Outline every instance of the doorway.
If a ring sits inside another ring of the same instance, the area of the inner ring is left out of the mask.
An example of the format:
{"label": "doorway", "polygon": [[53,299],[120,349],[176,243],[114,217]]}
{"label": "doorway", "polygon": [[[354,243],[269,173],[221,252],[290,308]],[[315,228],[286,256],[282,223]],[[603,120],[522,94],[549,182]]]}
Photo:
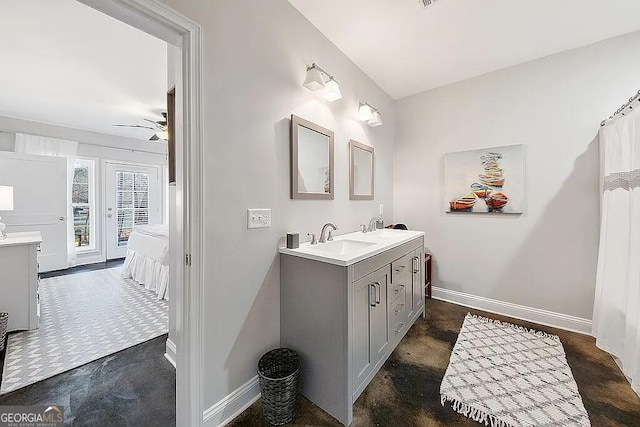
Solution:
{"label": "doorway", "polygon": [[171,228],[180,231],[172,242],[171,269],[176,280],[174,297],[170,297],[171,313],[176,316],[176,425],[199,426],[203,424],[202,396],[203,362],[202,357],[203,339],[202,328],[203,267],[202,256],[204,252],[203,231],[203,172],[202,38],[200,25],[160,2],[155,0],[77,0],[113,18],[163,40],[179,49],[179,65],[175,68],[181,77],[176,81],[175,136],[175,158],[169,158],[169,164],[175,163],[175,185],[170,188],[170,194],[175,195],[170,204],[176,208],[171,220]]}
{"label": "doorway", "polygon": [[106,230],[106,260],[125,258],[127,254],[127,242],[135,226],[162,223],[162,213],[161,204],[162,194],[159,180],[160,172],[158,166],[149,166],[113,163],[106,162],[105,167],[105,198],[106,210],[105,214]]}

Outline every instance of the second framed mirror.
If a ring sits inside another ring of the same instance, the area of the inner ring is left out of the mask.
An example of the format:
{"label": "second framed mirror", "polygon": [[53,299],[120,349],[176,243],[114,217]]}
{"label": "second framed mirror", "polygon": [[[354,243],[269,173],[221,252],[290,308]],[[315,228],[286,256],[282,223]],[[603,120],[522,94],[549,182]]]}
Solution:
{"label": "second framed mirror", "polygon": [[350,139],[349,143],[350,163],[350,187],[349,192],[351,200],[374,200],[375,173],[375,161],[374,148]]}

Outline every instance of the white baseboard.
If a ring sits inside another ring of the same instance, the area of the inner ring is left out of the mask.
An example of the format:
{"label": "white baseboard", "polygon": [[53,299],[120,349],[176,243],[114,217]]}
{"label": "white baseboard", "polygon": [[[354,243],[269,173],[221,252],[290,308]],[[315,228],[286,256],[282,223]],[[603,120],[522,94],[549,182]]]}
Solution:
{"label": "white baseboard", "polygon": [[203,412],[203,427],[222,427],[229,423],[236,417],[260,398],[260,390],[258,376],[256,376],[211,407]]}
{"label": "white baseboard", "polygon": [[175,343],[174,343],[168,338],[166,341],[165,357],[176,369],[177,349]]}
{"label": "white baseboard", "polygon": [[491,299],[437,287],[432,287],[432,298],[444,301],[497,314],[503,315],[548,326],[588,335],[591,335],[592,327],[592,320],[577,317],[559,313]]}

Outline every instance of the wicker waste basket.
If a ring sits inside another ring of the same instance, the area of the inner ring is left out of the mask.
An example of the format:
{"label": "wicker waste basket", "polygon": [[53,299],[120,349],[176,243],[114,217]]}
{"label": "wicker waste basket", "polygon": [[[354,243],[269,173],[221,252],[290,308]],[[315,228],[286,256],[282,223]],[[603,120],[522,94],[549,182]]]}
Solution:
{"label": "wicker waste basket", "polygon": [[278,348],[268,352],[261,357],[258,364],[258,373],[264,410],[264,418],[272,425],[283,425],[293,420],[295,416],[298,391],[298,382],[300,370],[300,358],[295,351],[284,348]]}
{"label": "wicker waste basket", "polygon": [[9,314],[8,313],[0,312],[0,351],[4,350],[5,344],[5,339],[7,330]]}

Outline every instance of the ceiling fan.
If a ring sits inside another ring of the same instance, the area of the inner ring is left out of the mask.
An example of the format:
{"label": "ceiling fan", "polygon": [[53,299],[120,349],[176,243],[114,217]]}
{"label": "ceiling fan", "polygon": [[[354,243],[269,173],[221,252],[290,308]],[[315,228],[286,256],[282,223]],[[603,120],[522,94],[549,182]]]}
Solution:
{"label": "ceiling fan", "polygon": [[151,141],[164,140],[168,140],[167,127],[167,112],[161,112],[162,117],[163,115],[163,120],[156,121],[146,118],[142,119],[152,124],[150,125],[126,124],[114,124],[111,126],[117,127],[121,127],[138,128],[154,130],[156,132],[148,139]]}

